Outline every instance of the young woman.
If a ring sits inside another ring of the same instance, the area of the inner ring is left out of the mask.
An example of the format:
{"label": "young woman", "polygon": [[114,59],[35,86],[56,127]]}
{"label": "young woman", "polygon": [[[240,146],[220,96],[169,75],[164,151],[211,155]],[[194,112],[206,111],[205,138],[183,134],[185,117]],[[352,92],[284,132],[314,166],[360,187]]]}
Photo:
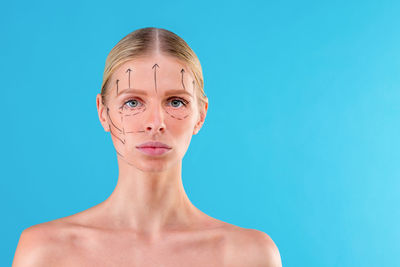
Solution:
{"label": "young woman", "polygon": [[181,178],[182,161],[193,135],[198,133],[204,123],[208,106],[208,100],[204,93],[201,65],[196,55],[182,38],[167,30],[158,28],[143,28],[130,33],[115,46],[107,57],[101,92],[96,98],[99,119],[105,131],[110,133],[117,154],[119,169],[118,183],[112,194],[103,202],[91,208],[70,216],[32,226],[22,232],[14,259],[13,266],[188,266],[281,266],[280,254],[272,239],[266,234],[258,230],[242,228],[213,218],[203,213],[192,204],[185,193]]}

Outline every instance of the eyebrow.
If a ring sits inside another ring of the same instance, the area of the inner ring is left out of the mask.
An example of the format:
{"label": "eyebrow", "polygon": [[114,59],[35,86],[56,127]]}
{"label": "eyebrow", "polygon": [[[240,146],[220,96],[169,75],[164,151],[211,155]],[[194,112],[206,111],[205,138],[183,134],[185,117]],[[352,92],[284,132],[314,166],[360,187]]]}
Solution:
{"label": "eyebrow", "polygon": [[[131,88],[127,88],[119,92],[118,95],[119,96],[123,94],[132,93],[143,95],[147,96],[148,95],[147,91],[138,89]],[[177,94],[185,94],[190,96],[193,97],[192,94],[185,90],[179,89],[172,89],[174,90],[169,90],[165,92],[166,95]]]}

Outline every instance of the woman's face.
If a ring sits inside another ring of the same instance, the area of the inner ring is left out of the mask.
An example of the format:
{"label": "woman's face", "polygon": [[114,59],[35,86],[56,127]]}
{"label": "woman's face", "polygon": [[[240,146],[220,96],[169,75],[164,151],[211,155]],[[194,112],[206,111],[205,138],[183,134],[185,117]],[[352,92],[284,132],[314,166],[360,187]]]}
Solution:
{"label": "woman's face", "polygon": [[[194,88],[194,79],[188,67],[175,58],[158,54],[144,57],[127,62],[120,66],[113,74],[110,81],[105,105],[101,104],[101,95],[97,94],[97,106],[101,123],[106,131],[110,131],[114,146],[121,160],[144,171],[161,171],[168,168],[182,159],[188,148],[192,135],[199,131],[204,121],[207,109],[207,104],[199,109]],[[162,142],[171,148],[161,155],[149,155],[136,147],[148,141]]]}

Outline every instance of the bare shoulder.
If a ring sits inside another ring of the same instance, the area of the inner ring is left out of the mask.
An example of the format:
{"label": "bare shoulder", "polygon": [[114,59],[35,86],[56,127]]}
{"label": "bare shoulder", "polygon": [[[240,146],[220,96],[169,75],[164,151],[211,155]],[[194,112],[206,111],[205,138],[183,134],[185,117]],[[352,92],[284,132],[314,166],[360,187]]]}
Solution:
{"label": "bare shoulder", "polygon": [[249,229],[236,226],[231,226],[228,235],[231,242],[228,242],[229,246],[227,257],[228,262],[230,262],[232,266],[249,266],[272,267],[280,267],[282,266],[280,253],[276,245],[269,235],[261,231],[254,229]]}
{"label": "bare shoulder", "polygon": [[23,230],[19,238],[13,261],[12,267],[17,267],[21,266],[28,267],[43,266],[52,262],[61,252],[60,244],[62,244],[61,239],[63,239],[63,230],[62,232],[63,225],[60,221],[54,220],[56,221],[47,222],[31,226]]}

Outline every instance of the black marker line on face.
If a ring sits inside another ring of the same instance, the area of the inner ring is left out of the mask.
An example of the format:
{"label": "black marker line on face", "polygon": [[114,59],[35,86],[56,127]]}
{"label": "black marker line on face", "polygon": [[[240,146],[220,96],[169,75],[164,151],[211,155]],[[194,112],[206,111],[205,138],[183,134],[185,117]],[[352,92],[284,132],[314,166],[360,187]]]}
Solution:
{"label": "black marker line on face", "polygon": [[182,82],[183,89],[186,90],[183,80],[183,76],[184,72],[185,72],[183,68],[182,68],[181,72],[182,76],[181,80]]}
{"label": "black marker line on face", "polygon": [[145,107],[144,109],[133,114],[130,114],[124,115],[125,117],[129,116],[133,116],[143,112],[147,109]]}
{"label": "black marker line on face", "polygon": [[[186,90],[183,79],[183,76],[185,72],[186,71],[182,68],[180,72],[181,72],[181,82],[184,90]],[[167,113],[168,114],[172,117],[179,120],[182,120],[189,116],[189,114],[185,116],[182,118],[175,117],[175,116],[171,114],[166,110],[165,110]],[[192,82],[194,86],[194,79]]]}
{"label": "black marker line on face", "polygon": [[121,158],[121,159],[129,165],[131,166],[135,166],[134,165],[128,162],[123,155],[116,150],[116,152]]}
{"label": "black marker line on face", "polygon": [[135,166],[127,161],[127,160],[123,159],[128,165],[133,166]]}
{"label": "black marker line on face", "polygon": [[189,114],[182,118],[180,118],[176,117],[171,114],[166,110],[165,110],[170,116],[176,119],[181,120],[189,116]]}
{"label": "black marker line on face", "polygon": [[127,133],[143,133],[146,131],[142,130],[138,130],[140,131],[134,131],[124,132]]}
{"label": "black marker line on face", "polygon": [[124,158],[123,155],[116,150],[116,152],[120,157]]}
{"label": "black marker line on face", "polygon": [[195,89],[196,85],[195,80],[192,80],[193,89],[193,93],[192,91],[193,95],[195,95]]}
{"label": "black marker line on face", "polygon": [[[107,107],[107,114],[109,118],[112,125],[121,133],[121,131],[113,122],[109,114],[109,107]],[[121,143],[125,144],[125,140],[123,140],[120,138],[115,134],[113,132],[109,126],[109,129],[110,133],[120,141],[121,141]]]}
{"label": "black marker line on face", "polygon": [[[146,110],[146,106],[144,109],[137,112],[133,114],[123,114],[122,109],[123,111],[123,106],[119,108],[120,110],[118,112],[121,116],[121,123],[123,119],[122,118],[123,117],[133,116],[143,112]],[[130,131],[126,132],[123,126],[123,134],[125,135],[127,133],[133,133],[146,132],[144,131]]]}
{"label": "black marker line on face", "polygon": [[125,71],[130,73],[128,73],[129,77],[128,84],[129,84],[128,88],[131,88],[130,83],[130,75],[131,69],[129,68]]}
{"label": "black marker line on face", "polygon": [[116,82],[117,90],[117,96],[118,94],[118,84],[119,80],[117,78]]}
{"label": "black marker line on face", "polygon": [[[107,113],[112,124],[115,128],[119,130],[119,132],[123,134],[124,135],[127,133],[143,133],[146,131],[133,131],[125,132],[125,130],[123,124],[123,117],[133,116],[143,112],[146,110],[146,106],[144,109],[133,114],[123,114],[122,109],[123,111],[123,106],[121,106],[118,111],[121,116],[121,118],[122,132],[113,122],[109,114],[109,109],[107,106]],[[157,80],[156,76],[157,68],[159,66],[156,62],[151,69],[154,69],[154,80],[155,90],[157,94]],[[181,82],[184,90],[186,91],[186,88],[184,84],[183,77],[185,71],[182,67],[181,71]],[[168,114],[172,117],[179,120],[182,120],[189,116],[189,114],[185,116],[182,118],[177,117],[171,114],[166,110],[165,110],[167,114]],[[128,72],[129,78],[129,88],[131,88],[130,85],[130,74],[131,70],[130,68],[125,72]],[[126,140],[122,140],[116,136],[124,145]],[[117,80],[117,95],[118,93],[118,81],[120,80]],[[194,80],[192,80],[193,86],[194,84]]]}
{"label": "black marker line on face", "polygon": [[155,90],[157,94],[157,90],[156,75],[156,71],[157,67],[158,67],[160,66],[156,63],[155,63],[152,68],[154,69],[154,76]]}
{"label": "black marker line on face", "polygon": [[122,130],[122,134],[125,135],[124,125],[123,121],[123,117],[121,114],[121,120]]}
{"label": "black marker line on face", "polygon": [[125,141],[121,139],[111,131],[109,132],[123,144],[125,145]]}
{"label": "black marker line on face", "polygon": [[122,132],[121,129],[118,128],[113,122],[109,114],[109,107],[107,107],[107,114],[113,126],[120,132]]}

